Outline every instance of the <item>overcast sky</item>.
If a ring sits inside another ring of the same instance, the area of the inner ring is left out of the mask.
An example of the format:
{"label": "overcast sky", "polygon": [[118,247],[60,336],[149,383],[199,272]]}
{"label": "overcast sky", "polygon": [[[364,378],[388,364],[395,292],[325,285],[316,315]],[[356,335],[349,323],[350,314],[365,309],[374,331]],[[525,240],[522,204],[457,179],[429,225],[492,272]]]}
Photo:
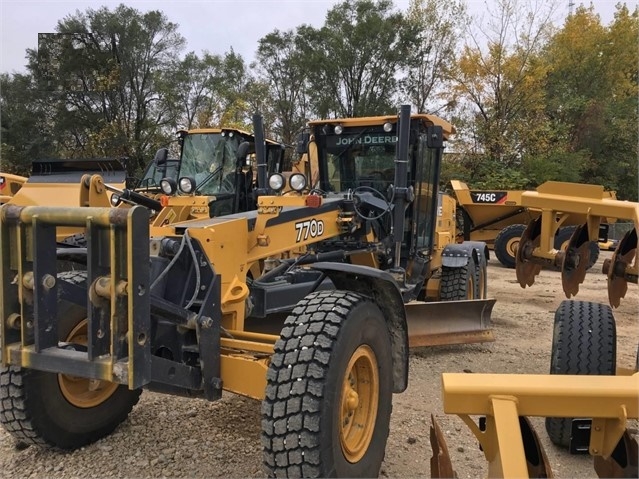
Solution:
{"label": "overcast sky", "polygon": [[[113,8],[122,2],[143,11],[156,9],[163,10],[171,21],[179,24],[179,31],[188,41],[187,50],[200,53],[204,50],[221,54],[232,48],[249,62],[253,58],[259,39],[275,29],[288,30],[304,23],[319,26],[323,24],[326,13],[338,0],[160,0],[96,1],[38,0],[0,0],[0,72],[24,71],[26,48],[36,48],[38,33],[54,32],[57,21],[77,10],[84,11],[87,7],[98,8],[103,5]],[[595,9],[601,15],[603,23],[608,23],[612,20],[615,4],[620,0],[594,0]],[[485,3],[494,3],[494,0],[467,0],[471,14],[478,15],[486,9]],[[568,13],[569,0],[556,0],[558,4],[558,14],[562,17]],[[408,0],[395,0],[395,5],[403,10],[408,6]],[[626,0],[626,4],[632,7],[636,6],[639,0]],[[582,3],[574,0],[575,5]]]}

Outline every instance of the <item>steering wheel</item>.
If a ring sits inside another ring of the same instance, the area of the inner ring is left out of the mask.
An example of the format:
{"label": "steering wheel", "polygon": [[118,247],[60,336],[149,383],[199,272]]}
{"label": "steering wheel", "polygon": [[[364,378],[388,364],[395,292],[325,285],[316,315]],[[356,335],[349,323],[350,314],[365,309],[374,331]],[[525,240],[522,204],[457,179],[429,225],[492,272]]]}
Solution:
{"label": "steering wheel", "polygon": [[[379,219],[392,210],[392,199],[388,200],[384,194],[377,189],[367,186],[359,186],[352,191],[353,203],[354,210],[359,217],[367,221]],[[379,213],[375,216],[371,217],[364,214],[361,209],[362,204],[370,211],[378,211]]]}

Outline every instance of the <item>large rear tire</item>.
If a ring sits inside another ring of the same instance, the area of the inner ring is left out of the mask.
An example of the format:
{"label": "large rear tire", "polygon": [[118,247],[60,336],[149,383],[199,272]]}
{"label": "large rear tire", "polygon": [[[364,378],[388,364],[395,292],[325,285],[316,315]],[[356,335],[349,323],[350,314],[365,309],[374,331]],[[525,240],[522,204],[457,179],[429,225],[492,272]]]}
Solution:
{"label": "large rear tire", "polygon": [[[140,390],[130,391],[127,387],[104,381],[90,380],[67,375],[10,366],[0,368],[0,423],[20,445],[35,445],[68,449],[76,449],[108,435],[122,422],[126,419],[132,408],[139,400]],[[86,344],[86,309],[73,304],[61,302],[59,306],[58,328],[60,341],[78,344]],[[60,272],[58,280],[86,286],[86,272]]]}
{"label": "large rear tire", "polygon": [[527,226],[520,224],[515,224],[513,225],[509,225],[498,233],[495,239],[494,248],[495,255],[502,265],[508,268],[515,268],[516,264],[516,254],[520,239]]}
{"label": "large rear tire", "polygon": [[344,291],[323,291],[310,294],[302,300],[286,320],[268,370],[266,395],[262,408],[262,437],[265,470],[270,477],[377,477],[384,457],[392,406],[392,355],[388,329],[380,309],[369,299],[361,295]]}
{"label": "large rear tire", "polygon": [[[555,312],[550,374],[579,375],[614,375],[616,366],[616,332],[615,323],[611,308],[607,305],[596,303],[577,301],[564,300]],[[546,418],[546,429],[550,439],[556,445],[563,447],[570,447],[572,418]]]}

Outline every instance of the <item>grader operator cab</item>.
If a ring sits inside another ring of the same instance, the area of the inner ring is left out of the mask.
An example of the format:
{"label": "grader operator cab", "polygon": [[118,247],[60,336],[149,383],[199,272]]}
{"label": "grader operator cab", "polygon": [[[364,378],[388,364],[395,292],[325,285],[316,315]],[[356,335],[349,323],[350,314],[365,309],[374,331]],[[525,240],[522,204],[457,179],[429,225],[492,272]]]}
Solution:
{"label": "grader operator cab", "polygon": [[[309,189],[303,175],[291,175],[286,184],[278,172],[267,179],[271,188],[290,195],[258,195],[256,210],[150,227],[148,208],[62,208],[3,206],[0,214],[1,320],[0,422],[20,442],[74,449],[107,435],[126,418],[143,389],[216,401],[225,390],[262,400],[262,439],[265,470],[270,476],[375,477],[379,472],[389,431],[392,396],[408,387],[408,344],[435,344],[490,340],[489,318],[494,300],[472,299],[485,279],[485,244],[444,244],[435,230],[438,208],[437,179],[445,139],[454,132],[450,124],[430,115],[410,115],[410,107],[402,107],[400,117],[313,122],[306,142],[309,155],[319,161],[319,184]],[[87,228],[86,269],[57,273],[55,229],[66,225]],[[209,187],[217,193],[224,185],[224,162],[213,164],[201,180],[179,182],[183,192]],[[375,143],[366,151],[364,160],[357,160],[354,146]],[[393,168],[393,180],[378,178],[374,171]],[[256,141],[258,159],[264,156],[264,141]],[[258,172],[258,184],[264,184],[266,169]]]}
{"label": "grader operator cab", "polygon": [[[639,448],[636,435],[628,421],[639,419],[639,364],[618,367],[615,319],[610,305],[565,299],[555,313],[550,360],[550,375],[442,374],[444,412],[459,416],[469,427],[480,443],[488,464],[488,477],[520,478],[525,477],[545,478],[554,477],[550,463],[528,416],[545,417],[546,430],[551,441],[574,452],[587,452],[594,457],[594,469],[599,477],[636,478],[639,474]],[[554,182],[522,194],[522,206],[541,210],[541,215],[530,222],[522,234],[517,254],[516,277],[522,287],[532,286],[542,267],[552,265],[561,268],[563,290],[567,298],[575,296],[586,276],[592,242],[597,240],[601,223],[607,218],[632,221],[634,226],[619,243],[611,258],[604,262],[603,271],[607,278],[609,304],[617,308],[628,291],[628,283],[637,284],[639,275],[639,251],[637,244],[639,225],[639,204],[602,197],[604,192],[601,186]],[[433,416],[431,477],[454,477],[454,470],[442,432]],[[552,246],[556,233],[570,217],[582,218],[565,250],[559,251]],[[472,415],[483,417],[477,425]]]}
{"label": "grader operator cab", "polygon": [[[261,117],[255,119],[257,136],[241,130],[232,128],[212,128],[188,130],[180,130],[177,134],[180,150],[179,160],[168,159],[168,148],[160,149],[136,188],[123,190],[106,186],[113,192],[112,203],[115,207],[122,201],[145,206],[158,213],[169,207],[155,224],[166,224],[167,220],[174,222],[197,218],[221,216],[255,209],[258,184],[258,173],[254,169],[264,169],[264,185],[269,174],[282,171],[285,145],[263,138]],[[249,160],[255,156],[256,143],[264,143],[264,161],[263,166]],[[144,199],[151,193],[165,196],[161,202],[158,198]]]}

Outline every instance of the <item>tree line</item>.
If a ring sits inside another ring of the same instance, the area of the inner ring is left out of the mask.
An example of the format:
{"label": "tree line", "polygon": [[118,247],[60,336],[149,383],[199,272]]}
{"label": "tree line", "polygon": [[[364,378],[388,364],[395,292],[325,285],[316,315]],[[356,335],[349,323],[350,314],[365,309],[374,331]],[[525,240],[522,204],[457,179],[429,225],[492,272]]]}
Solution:
{"label": "tree line", "polygon": [[269,135],[290,145],[309,119],[394,114],[401,103],[411,103],[416,111],[437,114],[456,125],[458,133],[449,146],[441,180],[462,179],[475,188],[530,188],[550,179],[602,184],[625,199],[637,200],[638,166],[637,162],[638,130],[639,12],[618,3],[613,20],[605,26],[592,7],[579,7],[559,26],[552,22],[557,13],[552,1],[497,0],[481,17],[470,18],[464,0],[412,0],[404,12],[390,0],[346,0],[330,8],[320,28],[304,24],[286,31],[275,29],[258,41],[254,60],[249,62],[236,52],[185,52],[186,42],[179,29],[161,10],[143,11],[124,5],[78,11],[58,21],[55,34],[39,35],[37,48],[26,50],[26,72],[0,75],[1,147],[2,170],[26,175],[34,158],[127,156],[132,169],[142,169],[158,147],[168,144],[177,128],[233,126],[250,130],[252,112],[261,111]]}

